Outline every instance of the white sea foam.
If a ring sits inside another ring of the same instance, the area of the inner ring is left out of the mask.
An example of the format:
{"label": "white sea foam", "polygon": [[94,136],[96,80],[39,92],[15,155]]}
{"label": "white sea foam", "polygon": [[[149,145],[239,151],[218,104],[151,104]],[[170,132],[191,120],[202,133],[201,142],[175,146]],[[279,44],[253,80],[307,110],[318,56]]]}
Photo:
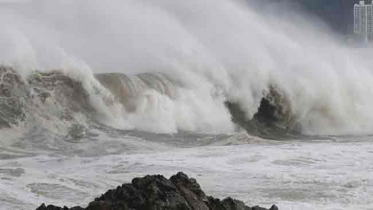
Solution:
{"label": "white sea foam", "polygon": [[[269,85],[274,85],[287,95],[295,115],[306,133],[329,134],[337,134],[369,132],[373,128],[371,110],[373,87],[370,82],[372,78],[370,61],[360,58],[359,50],[347,48],[321,28],[295,13],[287,17],[278,13],[255,12],[246,4],[240,1],[213,0],[178,2],[168,0],[150,1],[112,0],[103,2],[99,1],[51,1],[37,0],[29,2],[2,6],[0,20],[3,24],[0,32],[3,42],[0,56],[2,63],[15,65],[26,71],[37,68],[42,69],[60,68],[69,69],[70,74],[79,71],[82,79],[90,72],[81,69],[93,69],[95,73],[110,72],[119,72],[129,74],[143,72],[162,72],[184,85],[188,96],[180,96],[177,101],[170,100],[167,96],[147,92],[143,97],[157,101],[156,105],[152,103],[143,104],[139,111],[152,110],[152,115],[148,113],[132,122],[124,121],[127,126],[146,130],[162,132],[172,132],[181,129],[217,131],[224,127],[231,131],[230,117],[221,101],[226,99],[239,102],[250,118],[257,112],[257,108],[264,92],[268,90]],[[213,120],[208,120],[200,124],[195,115],[205,118],[219,116]],[[214,94],[217,90],[222,95],[217,100]],[[123,112],[113,116],[127,115]]]}
{"label": "white sea foam", "polygon": [[[348,140],[296,141],[274,142],[244,135],[205,135],[196,132],[229,133],[235,129],[224,101],[238,102],[249,119],[257,112],[260,101],[271,85],[287,97],[294,116],[306,134],[352,134],[371,133],[373,126],[373,87],[371,49],[360,49],[345,45],[325,27],[297,12],[284,11],[275,6],[269,12],[239,0],[189,0],[185,1],[167,0],[27,0],[21,1],[0,1],[0,63],[15,67],[25,78],[35,69],[43,71],[59,69],[72,78],[80,81],[90,96],[89,101],[95,110],[95,118],[106,125],[87,123],[88,115],[74,113],[72,121],[60,120],[59,110],[65,108],[53,105],[53,98],[48,98],[46,104],[39,101],[31,104],[31,119],[15,128],[0,129],[0,209],[30,209],[44,202],[60,205],[84,205],[105,191],[137,176],[160,173],[169,176],[178,171],[184,171],[197,179],[208,194],[220,197],[232,196],[253,205],[260,204],[266,206],[276,203],[282,209],[367,209],[372,206],[372,137],[352,137]],[[116,94],[94,74],[115,73],[132,79],[120,87],[133,92]],[[82,138],[73,139],[65,135],[73,129],[76,122],[88,129]],[[162,79],[140,79],[143,72],[150,72],[152,76],[163,75]],[[131,102],[121,101],[119,96],[130,96]],[[181,149],[174,146],[194,148]]]}
{"label": "white sea foam", "polygon": [[0,31],[2,49],[0,55],[1,62],[19,67],[24,73],[36,68],[41,69],[61,68],[80,78],[92,78],[91,68],[95,73],[116,72],[130,74],[142,72],[162,72],[184,86],[176,100],[164,95],[149,91],[142,96],[143,100],[138,111],[139,117],[129,117],[127,112],[109,111],[113,117],[112,122],[120,122],[125,127],[160,132],[174,132],[178,130],[206,131],[213,132],[233,130],[229,114],[224,107],[222,100],[238,101],[250,119],[256,113],[261,99],[270,85],[274,85],[288,96],[293,112],[305,133],[318,134],[336,134],[367,133],[372,129],[373,116],[371,112],[373,93],[371,62],[361,57],[359,50],[348,48],[335,39],[325,28],[318,27],[307,19],[295,13],[287,16],[279,12],[269,13],[254,11],[251,5],[241,1],[225,0],[185,1],[181,2],[169,0],[147,1],[120,0],[100,1],[56,1],[36,0],[14,4],[1,4],[0,20],[2,24]]}
{"label": "white sea foam", "polygon": [[[2,198],[0,205],[1,209],[29,209],[35,208],[43,202],[69,206],[86,204],[109,189],[130,181],[132,178],[149,174],[162,174],[168,177],[179,171],[183,171],[196,179],[207,194],[222,198],[228,196],[242,200],[250,205],[270,206],[275,203],[281,209],[308,210],[319,209],[369,209],[373,203],[372,194],[373,180],[370,173],[372,154],[371,137],[345,141],[283,142],[264,141],[251,143],[246,145],[216,146],[209,146],[184,149],[168,147],[164,145],[129,137],[121,137],[121,142],[107,136],[101,138],[93,144],[83,143],[86,149],[82,155],[94,153],[93,157],[66,156],[68,148],[59,155],[47,153],[40,155],[15,159],[2,160],[0,164],[1,169],[0,174],[3,178],[0,184],[0,193]],[[108,155],[109,151],[121,150],[122,149],[129,151],[115,155]],[[131,150],[125,149],[130,145],[134,146]]]}

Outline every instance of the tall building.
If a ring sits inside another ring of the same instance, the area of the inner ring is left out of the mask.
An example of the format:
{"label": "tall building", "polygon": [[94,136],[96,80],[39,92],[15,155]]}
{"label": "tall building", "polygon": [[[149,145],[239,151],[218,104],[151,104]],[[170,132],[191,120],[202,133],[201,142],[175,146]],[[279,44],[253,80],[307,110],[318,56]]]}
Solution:
{"label": "tall building", "polygon": [[367,40],[373,37],[373,0],[371,4],[365,4],[364,1],[360,1],[359,4],[355,4],[354,7],[354,32],[355,34],[365,38]]}

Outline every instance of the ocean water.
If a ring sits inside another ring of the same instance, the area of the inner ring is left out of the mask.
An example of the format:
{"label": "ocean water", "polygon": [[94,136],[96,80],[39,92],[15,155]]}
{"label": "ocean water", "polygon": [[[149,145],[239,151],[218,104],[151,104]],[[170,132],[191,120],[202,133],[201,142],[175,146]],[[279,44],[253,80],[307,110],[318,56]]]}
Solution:
{"label": "ocean water", "polygon": [[84,205],[106,191],[139,176],[150,174],[164,174],[167,178],[180,170],[197,179],[206,193],[215,197],[233,197],[244,201],[248,205],[270,206],[275,203],[281,209],[373,209],[373,135],[373,82],[371,48],[367,45],[354,46],[332,32],[320,21],[290,5],[262,2],[265,6],[250,1],[236,0],[109,0],[105,1],[93,0],[22,0],[0,2],[0,210],[34,209],[42,203],[71,206]]}
{"label": "ocean water", "polygon": [[[24,147],[33,149],[17,149],[1,148],[1,209],[34,209],[43,202],[69,206],[78,205],[84,206],[107,190],[130,181],[134,177],[143,176],[147,174],[161,174],[168,177],[179,171],[183,171],[192,177],[196,178],[207,194],[223,198],[229,196],[242,200],[249,205],[269,206],[275,204],[284,209],[372,209],[373,181],[371,174],[373,150],[371,143],[372,137],[367,136],[359,138],[337,138],[328,140],[288,141],[273,141],[250,136],[244,133],[227,136],[213,136],[209,135],[189,136],[195,145],[172,142],[185,137],[151,134],[149,139],[140,137],[134,133],[118,133],[109,134],[99,133],[94,137],[75,142],[66,142],[62,150],[57,151],[51,142],[39,142]],[[42,147],[52,147],[47,150],[36,149]]]}

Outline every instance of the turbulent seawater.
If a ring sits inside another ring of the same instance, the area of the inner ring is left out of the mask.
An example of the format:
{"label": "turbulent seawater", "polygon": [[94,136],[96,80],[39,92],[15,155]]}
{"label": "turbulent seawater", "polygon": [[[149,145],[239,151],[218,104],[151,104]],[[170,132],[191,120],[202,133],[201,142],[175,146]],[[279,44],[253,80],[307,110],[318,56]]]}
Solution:
{"label": "turbulent seawater", "polygon": [[289,5],[267,4],[257,5],[253,1],[233,0],[109,0],[105,1],[93,0],[27,0],[0,2],[0,210],[34,209],[42,203],[73,206],[84,205],[107,190],[130,180],[134,177],[149,174],[161,174],[168,176],[182,171],[197,179],[207,193],[217,197],[231,196],[252,205],[268,206],[275,204],[281,209],[372,209],[373,203],[373,111],[373,65],[370,47],[360,48],[345,43],[319,21]]}

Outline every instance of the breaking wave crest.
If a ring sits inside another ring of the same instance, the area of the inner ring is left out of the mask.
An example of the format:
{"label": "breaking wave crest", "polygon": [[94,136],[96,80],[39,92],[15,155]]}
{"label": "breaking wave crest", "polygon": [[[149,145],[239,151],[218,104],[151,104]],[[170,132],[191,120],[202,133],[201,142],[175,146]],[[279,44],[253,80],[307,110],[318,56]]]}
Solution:
{"label": "breaking wave crest", "polygon": [[92,125],[103,125],[118,129],[137,130],[160,133],[174,133],[181,131],[216,133],[228,133],[243,129],[254,135],[269,138],[298,135],[334,135],[371,133],[373,126],[373,115],[371,111],[373,105],[372,64],[370,57],[371,49],[360,49],[344,44],[327,29],[316,24],[307,16],[293,12],[266,11],[266,7],[256,7],[252,1],[230,0],[190,0],[176,3],[172,0],[159,0],[155,1],[141,0],[75,1],[71,0],[59,1],[36,0],[23,3],[11,4],[0,9],[0,48],[1,77],[0,126],[4,127],[38,125],[42,128],[58,133],[82,133]]}
{"label": "breaking wave crest", "polygon": [[[1,78],[1,108],[0,117],[1,127],[8,127],[25,123],[38,123],[50,126],[62,121],[70,126],[75,124],[98,123],[124,129],[135,129],[156,132],[176,132],[180,130],[214,132],[215,126],[220,130],[215,132],[225,132],[232,129],[229,124],[221,128],[214,122],[201,119],[196,114],[202,111],[196,101],[194,94],[178,86],[164,75],[155,73],[148,73],[131,76],[116,73],[110,74],[99,74],[95,75],[96,80],[91,82],[96,85],[92,88],[87,88],[86,81],[80,81],[69,76],[62,71],[54,71],[44,72],[36,71],[23,78],[14,68],[3,66],[0,68]],[[217,117],[212,117],[211,120],[217,119]],[[192,121],[198,119],[199,123]],[[183,104],[186,100],[188,103]]]}
{"label": "breaking wave crest", "polygon": [[[1,66],[0,71],[1,76],[0,91],[1,98],[0,105],[0,127],[10,127],[22,124],[38,124],[46,129],[56,129],[61,133],[61,125],[65,126],[64,132],[77,138],[91,124],[105,124],[126,129],[136,129],[154,132],[176,132],[181,130],[188,131],[211,132],[221,133],[233,131],[232,122],[252,134],[268,138],[278,138],[273,135],[280,135],[291,131],[294,124],[290,119],[292,114],[289,110],[284,110],[290,108],[282,96],[273,89],[263,97],[259,110],[252,120],[248,120],[239,104],[214,98],[224,109],[223,114],[231,113],[219,122],[201,119],[202,115],[191,118],[193,114],[203,111],[200,106],[196,106],[192,103],[198,103],[195,95],[162,73],[144,73],[132,76],[116,73],[96,74],[95,78],[100,84],[91,91],[84,87],[84,83],[67,75],[63,72],[57,70],[46,72],[35,71],[24,79],[13,67]],[[216,120],[216,115],[209,118]],[[267,132],[269,130],[276,131],[276,133]],[[97,105],[98,101],[101,101],[101,105]],[[207,113],[212,115],[217,113]],[[224,127],[219,127],[221,123]]]}

